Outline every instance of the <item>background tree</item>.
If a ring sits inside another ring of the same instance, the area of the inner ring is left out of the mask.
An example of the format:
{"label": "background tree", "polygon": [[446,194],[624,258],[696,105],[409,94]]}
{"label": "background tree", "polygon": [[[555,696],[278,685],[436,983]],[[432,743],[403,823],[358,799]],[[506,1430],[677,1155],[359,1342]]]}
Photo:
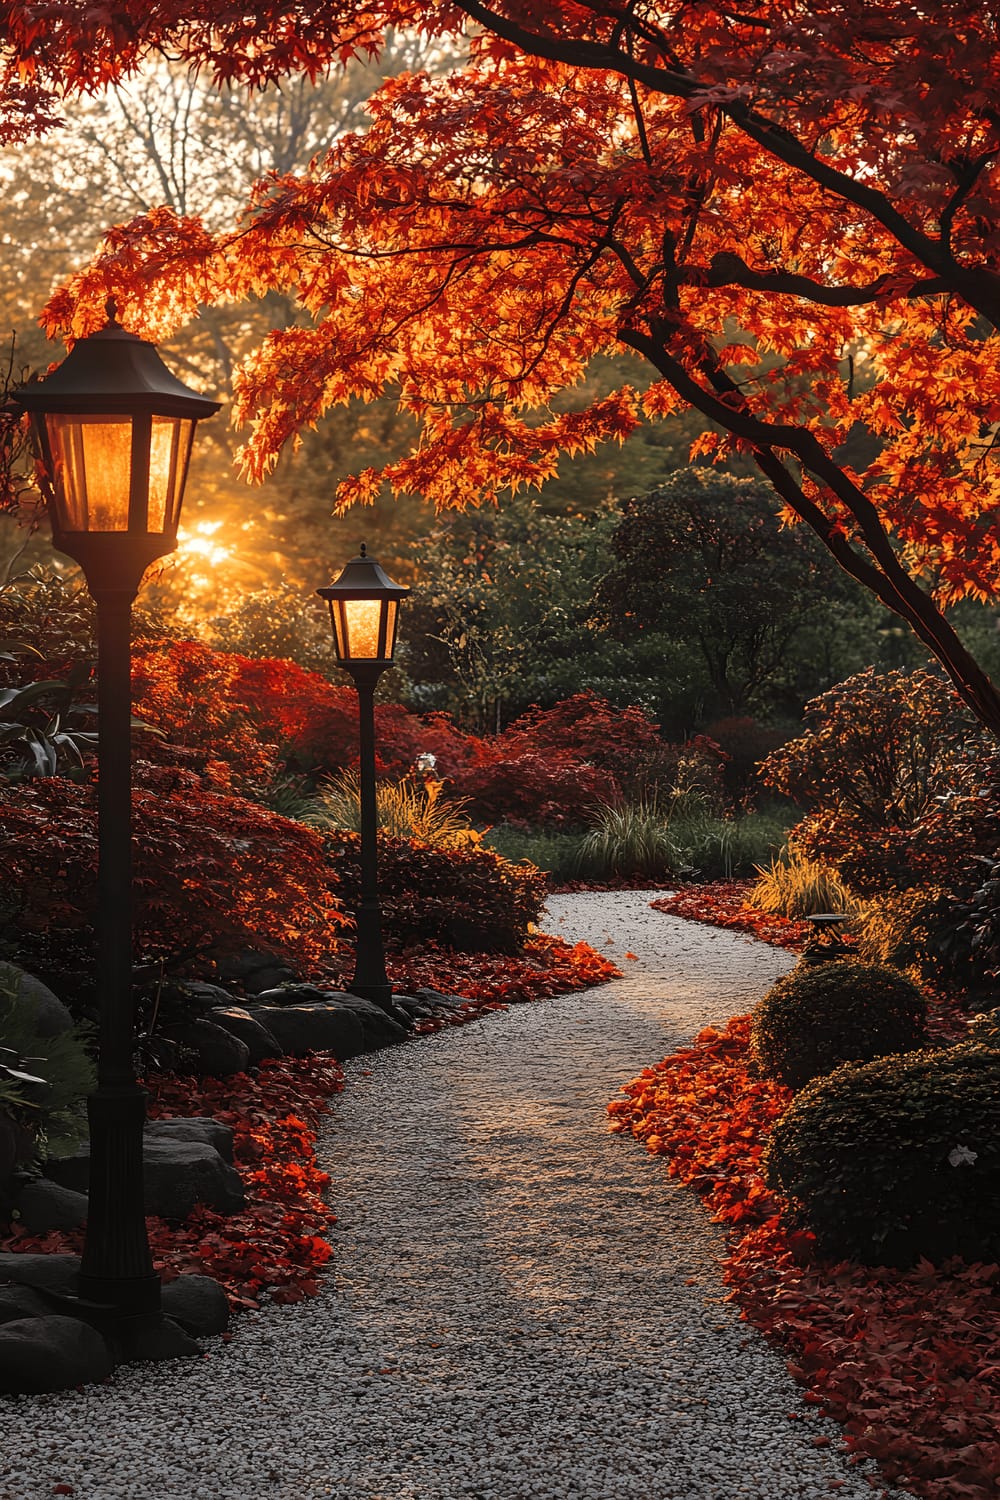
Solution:
{"label": "background tree", "polygon": [[711,695],[703,710],[706,718],[764,713],[768,717],[796,712],[816,688],[817,636],[838,634],[845,615],[857,604],[857,592],[808,531],[782,526],[773,489],[763,482],[739,478],[707,468],[684,468],[647,494],[625,500],[610,544],[614,560],[596,588],[596,618],[620,640],[651,633],[664,636],[702,658]]}
{"label": "background tree", "polygon": [[657,702],[662,661],[658,641],[645,650],[621,644],[598,632],[590,619],[593,587],[606,562],[616,514],[607,502],[590,513],[546,514],[523,497],[498,508],[491,506],[445,515],[427,537],[412,545],[411,557],[417,584],[408,606],[402,657],[409,701],[419,709],[447,709],[470,729],[495,733],[535,703],[546,708],[587,688],[623,707],[637,702],[650,707]]}
{"label": "background tree", "polygon": [[[394,388],[422,429],[415,453],[341,486],[341,502],[373,501],[384,483],[447,507],[552,476],[560,451],[580,451],[688,402],[730,435],[707,449],[743,449],[841,564],[916,632],[984,723],[1000,730],[1000,697],[945,618],[940,603],[995,588],[997,484],[992,435],[1000,408],[998,234],[1000,119],[995,108],[998,48],[994,17],[975,0],[956,0],[945,13],[839,0],[823,8],[765,6],[745,16],[726,5],[621,7],[606,0],[556,0],[541,11],[515,0],[369,4],[354,0],[316,0],[289,17],[271,4],[213,6],[212,19],[176,0],[80,11],[7,0],[6,130],[13,139],[44,117],[56,90],[91,88],[132,68],[144,49],[167,46],[223,83],[259,84],[383,47],[384,29],[400,21],[461,46],[470,21],[470,59],[439,78],[416,72],[390,81],[371,104],[372,126],[339,142],[307,172],[260,188],[235,232],[212,237],[201,223],[158,210],[116,233],[95,269],[49,306],[49,325],[79,332],[95,325],[109,285],[136,303],[134,319],[159,336],[202,303],[273,293],[295,295],[310,322],[274,331],[238,374],[237,416],[252,423],[247,470],[260,477],[289,439],[332,406]],[[627,345],[663,377],[640,398],[629,389],[538,423],[527,416],[580,379],[592,357]],[[859,423],[878,451],[861,473],[841,457]],[[854,378],[863,363],[872,376],[865,390]]]}

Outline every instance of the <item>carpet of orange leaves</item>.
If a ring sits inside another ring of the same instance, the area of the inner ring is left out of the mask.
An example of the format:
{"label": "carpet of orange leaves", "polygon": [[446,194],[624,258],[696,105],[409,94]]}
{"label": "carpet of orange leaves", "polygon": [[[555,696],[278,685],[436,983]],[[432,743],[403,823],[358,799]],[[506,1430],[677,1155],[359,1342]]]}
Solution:
{"label": "carpet of orange leaves", "polygon": [[[1000,1483],[1000,1267],[952,1261],[938,1268],[922,1262],[909,1272],[822,1261],[809,1234],[785,1226],[782,1200],[769,1191],[758,1172],[767,1134],[792,1096],[780,1085],[758,1078],[748,1063],[750,1016],[739,1016],[722,1029],[705,1028],[692,1044],[644,1071],[609,1106],[612,1132],[631,1132],[650,1152],[667,1158],[669,1172],[701,1193],[715,1220],[727,1224],[732,1235],[723,1273],[745,1317],[786,1350],[789,1370],[805,1388],[802,1399],[843,1424],[845,1446],[854,1461],[874,1458],[886,1479],[930,1500],[995,1500]],[[946,1007],[937,1023],[943,1038],[954,1032],[952,1013]]]}
{"label": "carpet of orange leaves", "polygon": [[773,945],[800,951],[813,934],[810,924],[759,911],[744,904],[747,891],[754,882],[748,880],[714,882],[710,885],[681,886],[671,896],[652,901],[650,905],[656,910],[716,926],[745,932]]}

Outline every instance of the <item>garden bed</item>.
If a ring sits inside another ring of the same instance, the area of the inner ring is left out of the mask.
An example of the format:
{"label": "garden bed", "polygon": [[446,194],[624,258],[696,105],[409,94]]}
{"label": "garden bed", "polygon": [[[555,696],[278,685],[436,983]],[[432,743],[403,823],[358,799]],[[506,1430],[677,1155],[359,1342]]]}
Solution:
{"label": "garden bed", "polygon": [[[790,1373],[804,1386],[803,1400],[843,1424],[845,1449],[857,1459],[874,1458],[887,1479],[931,1500],[985,1500],[996,1495],[1000,1463],[1000,1321],[1000,1267],[953,1260],[937,1268],[924,1261],[908,1272],[819,1259],[812,1235],[785,1227],[782,1200],[766,1187],[759,1170],[767,1135],[793,1096],[781,1085],[756,1076],[749,1063],[750,1016],[739,1016],[722,1028],[706,1027],[692,1044],[638,1075],[609,1106],[612,1132],[629,1132],[652,1153],[667,1158],[669,1172],[701,1194],[715,1221],[727,1225],[731,1238],[723,1275],[745,1317],[786,1351]],[[744,882],[687,889],[653,907],[763,937],[756,911],[742,907]],[[941,1041],[953,1040],[963,1024],[953,1000],[931,996],[932,1030]],[[784,923],[767,940],[789,948],[801,945],[800,924]]]}
{"label": "garden bed", "polygon": [[[233,1129],[234,1163],[245,1184],[246,1209],[228,1217],[201,1204],[180,1226],[152,1216],[146,1220],[156,1268],[166,1282],[189,1272],[211,1275],[223,1285],[233,1309],[256,1309],[262,1298],[291,1303],[319,1290],[319,1274],[333,1252],[325,1234],[337,1216],[323,1197],[330,1178],[316,1165],[316,1132],[333,1096],[344,1088],[344,1072],[334,1057],[319,1054],[304,1058],[281,1058],[263,1062],[255,1076],[242,1073],[223,1080],[156,1073],[146,1079],[150,1117],[209,1116]],[[390,960],[394,984],[400,991],[425,985],[469,998],[448,1020],[428,1019],[415,1024],[417,1035],[467,1023],[494,1010],[601,983],[617,974],[615,966],[584,943],[571,944],[539,933],[530,939],[523,955],[460,954],[430,944]],[[0,1251],[80,1253],[84,1230],[31,1235],[16,1224],[0,1240]]]}

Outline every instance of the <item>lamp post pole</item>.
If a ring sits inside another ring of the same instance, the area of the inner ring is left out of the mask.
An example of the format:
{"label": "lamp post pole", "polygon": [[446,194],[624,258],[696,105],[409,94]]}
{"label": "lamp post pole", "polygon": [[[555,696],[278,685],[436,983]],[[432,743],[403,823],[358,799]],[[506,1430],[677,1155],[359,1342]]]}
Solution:
{"label": "lamp post pole", "polygon": [[386,973],[377,872],[377,807],[375,758],[374,693],[383,669],[381,665],[356,662],[350,669],[359,699],[360,801],[360,856],[361,878],[360,901],[356,914],[356,944],[355,971],[349,990],[388,1009],[391,1004],[392,989]]}
{"label": "lamp post pole", "polygon": [[359,556],[346,565],[336,582],[317,591],[329,604],[337,663],[351,675],[359,697],[361,883],[360,900],[356,915],[355,973],[348,990],[389,1010],[393,991],[386,973],[377,872],[377,812],[375,764],[374,693],[380,677],[393,661],[399,602],[410,590],[393,582],[362,544]]}
{"label": "lamp post pole", "polygon": [[40,381],[20,388],[15,399],[31,415],[55,546],[80,564],[97,607],[98,659],[98,775],[97,990],[100,1017],[97,1089],[89,1098],[90,1168],[88,1213],[78,1289],[80,1303],[94,1318],[103,1318],[126,1355],[154,1358],[198,1351],[190,1339],[161,1320],[160,1288],[146,1232],[143,1181],[144,1095],[133,1068],[134,1014],[132,987],[131,606],[148,565],[174,549],[195,424],[220,408],[173,377],[151,344],[124,330],[109,302],[105,327],[76,343],[62,364]]}
{"label": "lamp post pole", "polygon": [[145,1222],[143,1187],[143,1130],[146,1102],[133,1067],[131,717],[131,609],[135,588],[92,589],[97,607],[98,647],[98,866],[96,926],[100,1018],[97,1091],[89,1097],[90,1163],[88,1218],[79,1282],[80,1297],[131,1318],[157,1314],[160,1306],[160,1281],[153,1265]]}

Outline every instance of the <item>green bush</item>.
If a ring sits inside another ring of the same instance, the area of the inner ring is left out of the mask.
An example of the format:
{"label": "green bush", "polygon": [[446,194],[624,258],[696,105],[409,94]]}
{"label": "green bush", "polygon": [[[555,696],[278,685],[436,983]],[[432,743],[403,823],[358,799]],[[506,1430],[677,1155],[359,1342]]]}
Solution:
{"label": "green bush", "polygon": [[528,863],[546,875],[551,883],[576,880],[593,874],[592,869],[584,865],[581,856],[581,846],[585,835],[548,828],[523,828],[501,823],[483,834],[483,844],[511,863]]}
{"label": "green bush", "polygon": [[[527,865],[512,865],[493,850],[482,847],[441,848],[378,834],[378,881],[385,942],[397,948],[433,940],[460,951],[516,953],[522,950],[532,924],[537,923],[545,898],[545,879],[537,869]],[[336,895],[348,911],[356,911],[360,898],[360,836],[352,832],[325,835]]]}
{"label": "green bush", "polygon": [[935,1263],[959,1254],[968,1261],[1000,1261],[1000,1050],[967,1043],[949,1048],[881,1058],[861,1066],[844,1066],[802,1091],[774,1127],[763,1159],[765,1182],[788,1199],[797,1224],[814,1232],[820,1253],[831,1258],[906,1267],[922,1256]]}
{"label": "green bush", "polygon": [[926,1005],[919,991],[904,975],[886,967],[849,960],[837,960],[813,964],[803,963],[776,983],[752,1013],[751,1048],[761,1072],[795,1090],[846,1062],[864,1062],[887,1054],[911,1051],[926,1041]]}
{"label": "green bush", "polygon": [[[87,1133],[86,1096],[95,1087],[94,1069],[79,1028],[52,1035],[43,1035],[37,1028],[34,1006],[21,995],[6,965],[0,967],[0,1110],[22,1126],[34,1143],[34,1153],[43,1159],[69,1156]],[[16,1075],[23,1073],[43,1081],[36,1083],[26,1082]]]}
{"label": "green bush", "polygon": [[866,905],[861,918],[859,934],[859,955],[869,962],[889,965],[904,972],[917,982],[929,982],[967,984],[972,980],[972,934],[965,925],[967,913],[948,889],[940,886],[927,886],[889,893]]}

